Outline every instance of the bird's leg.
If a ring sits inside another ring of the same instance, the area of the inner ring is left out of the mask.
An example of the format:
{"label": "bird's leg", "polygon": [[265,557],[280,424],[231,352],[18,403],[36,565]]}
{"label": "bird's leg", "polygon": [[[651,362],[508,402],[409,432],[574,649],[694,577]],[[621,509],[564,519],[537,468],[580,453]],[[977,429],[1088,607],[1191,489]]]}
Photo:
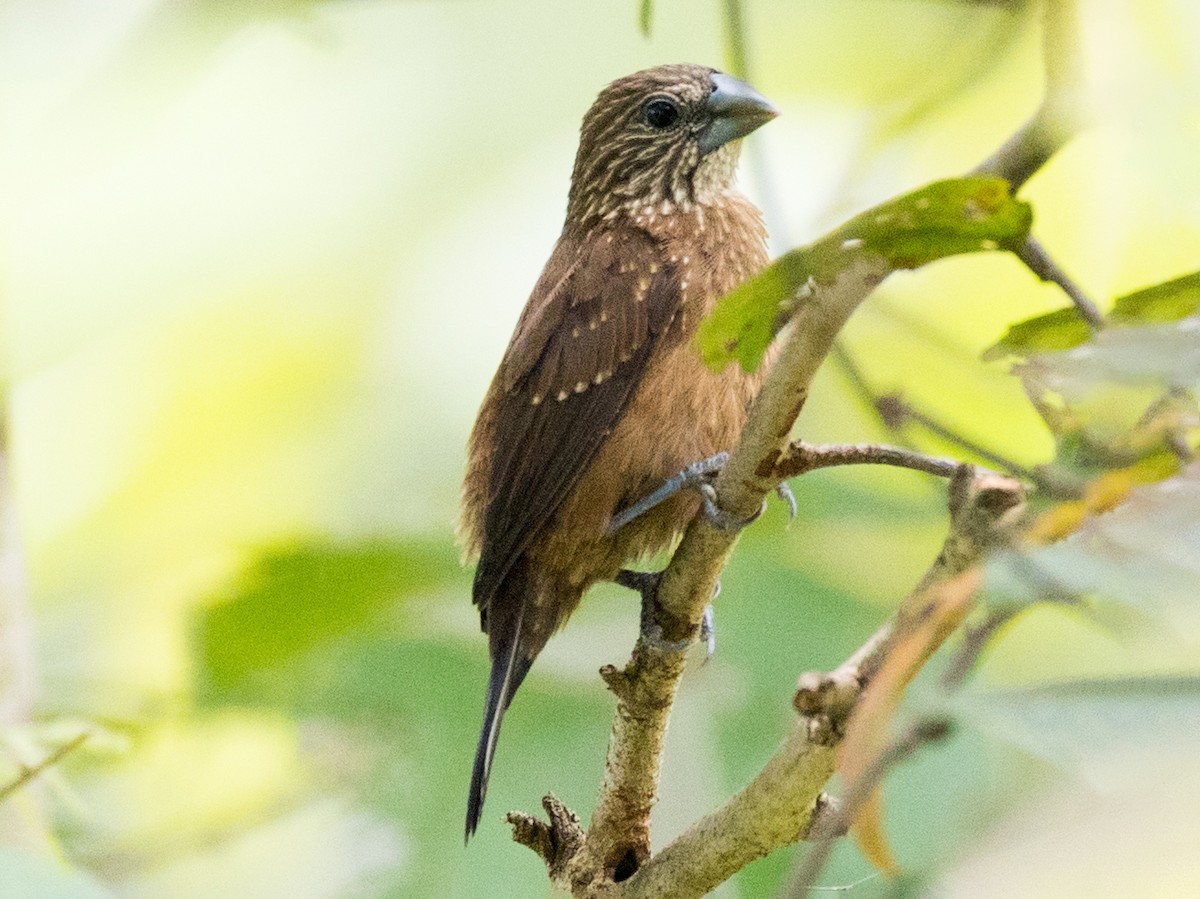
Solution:
{"label": "bird's leg", "polygon": [[677,474],[667,480],[656,490],[614,516],[608,527],[608,533],[612,534],[632,521],[684,490],[697,488],[710,483],[712,479],[723,467],[728,459],[728,453],[722,452],[689,465]]}
{"label": "bird's leg", "polygon": [[[732,533],[738,531],[758,518],[762,510],[746,519],[733,519],[716,505],[716,496],[712,481],[728,461],[728,453],[721,452],[687,466],[677,474],[667,480],[657,489],[613,517],[607,530],[610,535],[652,509],[686,489],[696,489],[701,495],[707,517],[721,530]],[[790,518],[796,518],[797,508],[795,497],[786,482],[781,482],[776,488],[777,495],[787,503]]]}
{"label": "bird's leg", "polygon": [[643,600],[653,596],[661,579],[662,572],[645,572],[628,569],[621,569],[614,580],[619,585],[642,594]]}

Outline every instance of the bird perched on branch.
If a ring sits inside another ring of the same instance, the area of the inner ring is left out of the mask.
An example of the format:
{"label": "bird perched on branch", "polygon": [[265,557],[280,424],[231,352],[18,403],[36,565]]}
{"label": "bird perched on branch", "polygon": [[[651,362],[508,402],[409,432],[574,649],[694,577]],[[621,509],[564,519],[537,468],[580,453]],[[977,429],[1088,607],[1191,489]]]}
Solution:
{"label": "bird perched on branch", "polygon": [[739,140],[777,114],[770,104],[743,82],[697,65],[667,65],[629,75],[604,89],[583,119],[563,231],[519,321],[480,410],[470,439],[460,526],[468,557],[479,557],[472,591],[489,643],[492,666],[468,803],[467,839],[477,828],[503,714],[539,652],[594,582],[615,579],[627,561],[668,547],[698,510],[695,493],[680,493],[613,531],[612,518],[690,464],[733,447],[761,378],[732,367],[719,374],[707,370],[692,343],[696,327],[720,297],[766,263],[765,231],[759,211],[734,187]]}

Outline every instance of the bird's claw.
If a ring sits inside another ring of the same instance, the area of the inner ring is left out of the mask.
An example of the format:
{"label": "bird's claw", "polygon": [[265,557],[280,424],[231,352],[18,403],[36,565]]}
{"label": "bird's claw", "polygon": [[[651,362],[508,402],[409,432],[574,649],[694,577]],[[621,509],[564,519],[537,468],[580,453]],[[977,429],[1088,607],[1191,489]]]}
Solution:
{"label": "bird's claw", "polygon": [[787,504],[790,520],[794,520],[797,516],[798,510],[796,498],[790,487],[786,481],[781,481],[775,489],[776,495]]}
{"label": "bird's claw", "polygon": [[765,499],[758,511],[746,518],[736,518],[720,508],[716,503],[717,495],[711,484],[701,484],[698,489],[701,495],[705,514],[709,521],[718,529],[727,534],[735,534],[756,520],[765,511],[766,505]]}
{"label": "bird's claw", "polygon": [[716,638],[714,624],[714,611],[712,603],[705,607],[700,626],[700,639],[705,645],[705,656],[703,664],[707,664],[715,654],[716,646]]}
{"label": "bird's claw", "polygon": [[684,490],[691,488],[701,488],[710,484],[711,478],[720,471],[728,460],[728,453],[722,452],[689,465],[665,482],[657,489],[625,509],[613,517],[608,527],[608,534],[612,534],[642,515]]}

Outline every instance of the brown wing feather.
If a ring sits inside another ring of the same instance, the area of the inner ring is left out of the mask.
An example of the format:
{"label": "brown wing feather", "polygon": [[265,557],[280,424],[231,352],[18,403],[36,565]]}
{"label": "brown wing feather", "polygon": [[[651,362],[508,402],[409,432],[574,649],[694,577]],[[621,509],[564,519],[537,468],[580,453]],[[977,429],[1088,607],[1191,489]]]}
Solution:
{"label": "brown wing feather", "polygon": [[663,337],[677,311],[680,296],[671,269],[658,260],[658,245],[643,232],[628,230],[596,234],[580,245],[563,237],[519,323],[493,387],[501,390],[490,429],[493,439],[480,558],[475,577],[474,600],[484,611],[508,570],[553,517],[620,418],[641,379],[655,344]]}

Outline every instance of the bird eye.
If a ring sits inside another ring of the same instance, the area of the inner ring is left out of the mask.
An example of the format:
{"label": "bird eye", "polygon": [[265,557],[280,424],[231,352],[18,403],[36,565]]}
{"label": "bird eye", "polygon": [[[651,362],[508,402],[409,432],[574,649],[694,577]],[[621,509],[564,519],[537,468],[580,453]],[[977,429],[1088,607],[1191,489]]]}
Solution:
{"label": "bird eye", "polygon": [[679,110],[675,103],[667,99],[660,98],[651,100],[643,106],[642,115],[646,124],[657,129],[668,129],[679,119]]}

